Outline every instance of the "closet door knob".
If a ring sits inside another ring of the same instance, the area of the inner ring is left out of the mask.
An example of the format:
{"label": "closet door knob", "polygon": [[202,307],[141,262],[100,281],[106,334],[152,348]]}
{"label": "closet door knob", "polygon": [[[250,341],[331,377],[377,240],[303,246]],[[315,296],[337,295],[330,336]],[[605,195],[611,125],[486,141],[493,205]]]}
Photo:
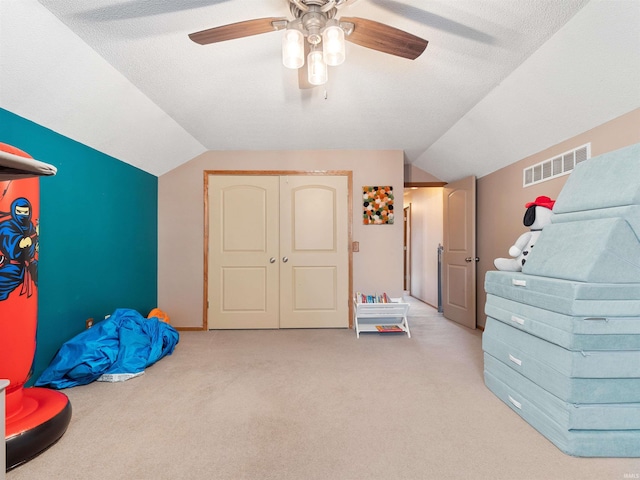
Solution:
{"label": "closet door knob", "polygon": [[276,259],[275,257],[271,257],[269,261],[270,261],[271,264],[275,263]]}
{"label": "closet door knob", "polygon": [[288,262],[288,256],[287,258],[286,256],[282,258],[282,260],[284,263]]}

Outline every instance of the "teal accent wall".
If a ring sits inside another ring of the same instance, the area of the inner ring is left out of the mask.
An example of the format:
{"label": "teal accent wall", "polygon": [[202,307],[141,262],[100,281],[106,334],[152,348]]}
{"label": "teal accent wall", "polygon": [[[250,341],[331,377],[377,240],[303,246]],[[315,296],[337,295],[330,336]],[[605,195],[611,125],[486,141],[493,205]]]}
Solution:
{"label": "teal accent wall", "polygon": [[36,159],[57,166],[57,176],[40,178],[40,225],[39,292],[37,343],[32,375],[28,385],[32,384],[48,365],[61,345],[83,330],[86,318],[103,319],[117,308],[133,308],[145,316],[157,305],[157,177],[152,175],[0,108],[0,141],[21,149]]}

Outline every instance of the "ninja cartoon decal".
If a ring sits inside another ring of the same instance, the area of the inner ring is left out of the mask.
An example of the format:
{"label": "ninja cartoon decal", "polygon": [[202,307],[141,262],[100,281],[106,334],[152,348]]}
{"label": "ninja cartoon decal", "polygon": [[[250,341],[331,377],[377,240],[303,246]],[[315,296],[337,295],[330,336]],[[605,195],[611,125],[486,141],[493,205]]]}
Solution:
{"label": "ninja cartoon decal", "polygon": [[26,295],[30,297],[37,286],[38,278],[37,270],[38,264],[38,231],[37,220],[35,226],[32,217],[32,206],[27,198],[19,197],[12,201],[10,212],[0,212],[0,301],[6,300],[13,291],[20,287],[20,295]]}

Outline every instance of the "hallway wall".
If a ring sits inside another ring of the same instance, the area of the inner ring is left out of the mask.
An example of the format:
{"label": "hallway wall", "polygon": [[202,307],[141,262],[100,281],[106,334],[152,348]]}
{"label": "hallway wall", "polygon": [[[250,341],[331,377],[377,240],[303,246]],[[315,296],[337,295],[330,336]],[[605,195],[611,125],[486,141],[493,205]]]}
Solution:
{"label": "hallway wall", "polygon": [[443,189],[439,187],[422,187],[415,189],[407,189],[404,198],[404,207],[410,205],[411,219],[410,246],[410,291],[411,295],[436,308],[438,307],[438,288],[437,248],[443,241]]}

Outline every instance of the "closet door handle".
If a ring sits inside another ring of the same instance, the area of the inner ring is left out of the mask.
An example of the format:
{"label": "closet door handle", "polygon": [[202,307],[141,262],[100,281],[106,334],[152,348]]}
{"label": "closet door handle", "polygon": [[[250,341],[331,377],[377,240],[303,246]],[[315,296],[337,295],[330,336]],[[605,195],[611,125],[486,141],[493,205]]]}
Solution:
{"label": "closet door handle", "polygon": [[276,259],[275,257],[271,257],[269,261],[271,264],[275,263]]}
{"label": "closet door handle", "polygon": [[282,258],[282,260],[284,263],[288,262],[288,256],[287,258],[286,256]]}

